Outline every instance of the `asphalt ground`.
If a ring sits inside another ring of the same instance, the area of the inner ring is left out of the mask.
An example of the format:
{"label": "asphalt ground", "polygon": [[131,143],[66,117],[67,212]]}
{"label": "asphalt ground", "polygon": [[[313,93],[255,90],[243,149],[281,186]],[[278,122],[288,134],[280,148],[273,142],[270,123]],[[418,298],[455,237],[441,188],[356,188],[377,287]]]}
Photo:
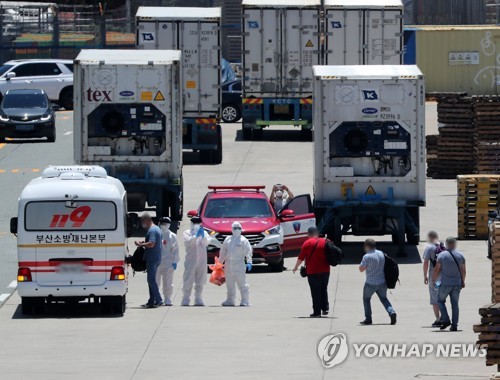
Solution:
{"label": "asphalt ground", "polygon": [[[472,332],[472,325],[479,322],[478,308],[489,302],[491,295],[490,281],[491,265],[486,256],[486,241],[462,241],[459,246],[467,258],[468,270],[467,287],[462,291],[459,333],[443,332],[429,327],[433,320],[427,288],[423,283],[421,256],[425,245],[407,247],[408,257],[400,258],[401,284],[388,295],[398,314],[398,325],[390,326],[388,317],[375,296],[373,300],[374,326],[361,326],[357,323],[363,319],[362,292],[364,277],[357,270],[362,254],[358,239],[350,239],[345,248],[346,262],[332,270],[329,288],[332,312],[328,318],[310,320],[311,303],[307,281],[291,272],[295,259],[287,259],[285,264],[290,269],[282,273],[271,273],[266,266],[255,266],[249,277],[252,307],[246,308],[224,308],[219,305],[225,299],[225,288],[207,284],[204,293],[206,308],[180,307],[183,265],[175,275],[174,306],[148,310],[139,308],[148,298],[145,274],[130,276],[127,310],[123,317],[103,316],[93,305],[83,304],[68,309],[64,305],[48,307],[44,315],[27,317],[20,314],[20,299],[15,293],[0,309],[0,379],[159,379],[416,379],[442,380],[457,379],[488,379],[495,369],[486,366],[483,358],[444,358],[428,355],[424,358],[356,357],[351,345],[379,343],[431,345],[442,343],[466,344],[475,343],[478,336]],[[216,184],[265,184],[268,189],[275,183],[287,184],[295,194],[312,193],[312,143],[301,141],[299,130],[265,130],[262,141],[242,141],[239,124],[223,124],[224,162],[218,166],[201,165],[196,154],[186,153],[184,170],[185,210],[197,208],[207,190],[205,186]],[[9,217],[16,215],[16,201],[23,186],[48,164],[72,164],[71,113],[58,113],[58,137],[56,143],[8,144],[0,148],[0,186],[3,201],[0,205],[0,241],[3,247],[0,271],[0,288],[5,290],[16,276],[16,241],[9,233]],[[455,236],[457,231],[456,182],[452,180],[427,180],[427,207],[422,210],[421,227],[423,231],[437,229],[442,236]],[[346,361],[332,369],[324,369],[317,353],[317,345],[325,335],[344,333],[351,348]],[[436,133],[436,122],[430,118],[428,132]],[[382,249],[394,254],[395,250],[387,243],[381,243]],[[429,115],[436,110],[434,105],[429,105]],[[181,231],[189,225],[184,219]]]}

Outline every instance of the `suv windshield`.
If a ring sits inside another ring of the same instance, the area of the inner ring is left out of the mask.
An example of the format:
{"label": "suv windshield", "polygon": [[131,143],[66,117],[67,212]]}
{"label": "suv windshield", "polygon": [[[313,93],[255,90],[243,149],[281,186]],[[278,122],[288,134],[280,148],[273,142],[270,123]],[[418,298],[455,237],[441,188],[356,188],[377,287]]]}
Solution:
{"label": "suv windshield", "polygon": [[208,200],[205,208],[204,217],[209,218],[252,218],[273,217],[272,211],[267,199],[247,198],[220,198]]}
{"label": "suv windshield", "polygon": [[14,66],[12,65],[3,65],[1,66],[0,67],[0,76],[4,74],[10,69]]}
{"label": "suv windshield", "polygon": [[2,105],[3,109],[22,108],[48,108],[47,99],[44,95],[40,94],[16,94],[8,93],[4,98]]}

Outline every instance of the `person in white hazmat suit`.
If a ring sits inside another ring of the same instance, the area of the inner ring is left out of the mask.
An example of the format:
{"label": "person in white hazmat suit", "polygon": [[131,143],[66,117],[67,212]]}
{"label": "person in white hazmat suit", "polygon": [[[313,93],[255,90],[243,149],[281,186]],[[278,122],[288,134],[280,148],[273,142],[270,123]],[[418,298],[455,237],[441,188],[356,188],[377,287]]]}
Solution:
{"label": "person in white hazmat suit", "polygon": [[185,269],[183,277],[183,298],[181,304],[183,306],[189,306],[193,285],[194,285],[195,296],[194,303],[195,306],[204,306],[202,295],[203,288],[207,281],[207,248],[211,241],[211,237],[206,233],[201,225],[202,221],[200,217],[192,217],[190,229],[184,231],[183,238],[186,252],[185,263]]}
{"label": "person in white hazmat suit", "polygon": [[161,284],[164,297],[164,306],[172,306],[173,282],[174,271],[176,271],[179,260],[179,249],[176,234],[169,230],[171,222],[170,218],[166,217],[162,217],[159,221],[159,225],[162,232],[161,264],[158,268],[157,275],[157,285]]}
{"label": "person in white hazmat suit", "polygon": [[220,262],[225,264],[224,268],[227,288],[227,298],[222,304],[222,306],[235,306],[236,284],[241,292],[241,301],[240,306],[250,306],[249,299],[249,286],[246,281],[246,270],[250,271],[252,268],[252,248],[247,238],[241,235],[242,227],[239,222],[232,223],[232,235],[227,237],[224,242],[219,254],[219,258]]}

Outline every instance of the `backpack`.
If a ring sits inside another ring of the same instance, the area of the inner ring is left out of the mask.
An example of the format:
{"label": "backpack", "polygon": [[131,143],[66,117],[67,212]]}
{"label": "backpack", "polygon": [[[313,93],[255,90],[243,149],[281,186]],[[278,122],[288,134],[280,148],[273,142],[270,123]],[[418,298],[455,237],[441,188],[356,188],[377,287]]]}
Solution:
{"label": "backpack", "polygon": [[146,271],[145,251],[144,247],[137,247],[137,248],[134,253],[130,260],[130,262],[131,266],[135,273],[136,272],[142,272]]}
{"label": "backpack", "polygon": [[329,265],[334,267],[341,263],[341,262],[343,258],[343,254],[342,250],[329,240],[326,240],[325,244],[324,251],[326,258],[327,261]]}
{"label": "backpack", "polygon": [[384,267],[384,274],[388,290],[389,289],[394,289],[396,285],[396,284],[399,280],[399,268],[397,263],[390,257],[386,254],[384,253],[385,258]]}
{"label": "backpack", "polygon": [[437,260],[439,253],[446,251],[448,251],[447,250],[443,243],[441,241],[439,244],[435,244],[436,249],[435,252],[435,259],[429,258],[429,260],[431,263],[433,267],[435,267],[437,262]]}

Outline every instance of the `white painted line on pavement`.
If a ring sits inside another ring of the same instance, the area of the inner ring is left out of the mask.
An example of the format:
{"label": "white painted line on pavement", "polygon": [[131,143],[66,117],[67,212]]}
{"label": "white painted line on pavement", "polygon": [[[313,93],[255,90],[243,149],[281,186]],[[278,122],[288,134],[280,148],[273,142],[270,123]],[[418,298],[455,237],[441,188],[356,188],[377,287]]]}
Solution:
{"label": "white painted line on pavement", "polygon": [[15,280],[11,282],[8,286],[8,288],[16,288],[17,286],[17,281]]}
{"label": "white painted line on pavement", "polygon": [[12,294],[4,294],[6,293],[0,295],[0,303],[2,303],[6,301],[10,296]]}
{"label": "white painted line on pavement", "polygon": [[64,133],[64,135],[70,135],[74,132],[71,131],[67,131],[69,132]]}

